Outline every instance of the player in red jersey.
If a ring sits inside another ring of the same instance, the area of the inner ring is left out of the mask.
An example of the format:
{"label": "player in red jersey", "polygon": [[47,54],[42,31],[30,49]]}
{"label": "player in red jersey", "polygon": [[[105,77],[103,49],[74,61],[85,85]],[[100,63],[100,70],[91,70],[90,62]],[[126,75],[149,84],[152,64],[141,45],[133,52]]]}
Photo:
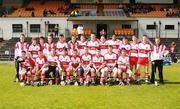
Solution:
{"label": "player in red jersey", "polygon": [[69,54],[72,55],[72,53],[76,48],[78,51],[78,43],[76,39],[76,36],[72,36],[70,41],[68,42],[68,46]]}
{"label": "player in red jersey", "polygon": [[27,52],[29,47],[29,46],[30,45],[25,42],[25,38],[24,34],[21,34],[20,39],[20,41],[15,44],[15,58],[14,56],[15,62],[16,72],[16,76],[15,77],[16,81],[19,81],[19,64],[18,59],[21,55],[22,50],[23,51]]}
{"label": "player in red jersey", "polygon": [[25,83],[28,82],[29,84],[31,74],[31,70],[30,72],[31,68],[30,62],[27,56],[26,51],[21,51],[21,55],[18,59],[19,65],[19,74],[20,78],[19,76],[21,82]]}
{"label": "player in red jersey", "polygon": [[83,35],[81,35],[80,40],[79,42],[78,40],[78,53],[80,56],[86,52],[83,50],[85,50],[84,47],[87,46],[87,41],[85,36]]}
{"label": "player in red jersey", "polygon": [[45,44],[45,39],[42,35],[39,40],[39,45],[40,49],[44,54]]}
{"label": "player in red jersey", "polygon": [[132,70],[133,72],[133,68],[137,69],[136,68],[138,59],[138,45],[139,47],[138,38],[136,36],[132,36],[132,42],[130,44],[129,59],[131,72]]}
{"label": "player in red jersey", "polygon": [[58,56],[61,55],[62,55],[63,49],[64,48],[68,48],[68,46],[67,42],[66,42],[63,34],[60,34],[59,39],[59,40],[56,44],[56,52]]}
{"label": "player in red jersey", "polygon": [[149,83],[148,76],[149,78],[148,67],[149,59],[148,59],[150,51],[151,51],[151,47],[149,43],[148,44],[148,40],[146,36],[144,36],[142,37],[142,41],[143,42],[139,43],[138,50],[138,55],[139,55],[137,63],[136,74],[136,81],[139,85],[140,81],[140,66],[144,66],[145,70],[145,82],[148,83]]}
{"label": "player in red jersey", "polygon": [[[47,75],[45,75],[47,82],[49,81],[48,78],[50,78],[56,81],[55,82],[57,85],[59,82],[59,78],[60,80],[59,76],[59,72],[60,66],[58,65],[59,61],[57,56],[56,55],[56,51],[55,53],[56,50],[55,49],[51,49],[50,55],[48,56],[47,57],[48,68],[46,72],[45,70],[45,74]],[[50,75],[51,71],[53,73],[54,74]]]}
{"label": "player in red jersey", "polygon": [[117,58],[118,60],[117,54],[113,53],[113,46],[110,45],[108,48],[108,52],[107,55],[106,53],[104,57],[106,65],[105,69],[105,73],[106,71],[108,73],[109,81],[113,80],[112,79],[113,74],[116,73],[117,73]]}
{"label": "player in red jersey", "polygon": [[36,68],[35,66],[36,78],[38,78],[34,80],[36,80],[40,78],[41,78],[41,82],[43,85],[46,81],[45,80],[46,76],[45,78],[45,72],[47,69],[47,58],[46,58],[41,50],[38,51],[38,56],[35,61]]}
{"label": "player in red jersey", "polygon": [[28,50],[31,55],[31,56],[34,60],[35,62],[35,60],[38,56],[38,52],[40,49],[39,44],[38,46],[37,41],[35,37],[32,38],[32,43],[29,47],[29,50]]}
{"label": "player in red jersey", "polygon": [[102,35],[99,42],[99,47],[101,52],[101,56],[102,54],[103,56],[107,53],[108,49],[108,43],[105,38],[106,37]]}
{"label": "player in red jersey", "polygon": [[120,57],[119,55],[117,63],[118,65],[118,70],[117,75],[115,72],[114,76],[115,78],[118,77],[119,85],[124,85],[123,80],[122,82],[122,78],[123,74],[121,73],[125,73],[126,75],[127,81],[126,79],[126,84],[129,85],[130,85],[130,83],[132,76],[132,71],[130,70],[129,59],[127,52],[125,48],[122,48],[121,50]]}
{"label": "player in red jersey", "polygon": [[55,49],[55,43],[53,41],[53,37],[52,36],[48,36],[47,43],[45,43],[44,54],[46,57],[50,55],[52,50]]}
{"label": "player in red jersey", "polygon": [[87,42],[87,45],[89,49],[89,54],[90,52],[93,56],[96,52],[96,47],[99,47],[99,41],[97,39],[95,34],[93,32],[91,35],[91,40]]}
{"label": "player in red jersey", "polygon": [[84,52],[81,56],[82,63],[80,68],[78,70],[79,75],[79,79],[80,85],[83,85],[83,77],[84,77],[86,82],[90,82],[90,78],[91,74],[90,75],[91,66],[90,68],[91,65],[92,55],[89,53],[88,48],[86,45],[84,48]]}
{"label": "player in red jersey", "polygon": [[65,79],[67,79],[67,83],[72,82],[74,76],[75,80],[74,84],[77,85],[78,84],[77,80],[78,78],[76,77],[79,77],[78,73],[78,69],[80,68],[81,64],[81,58],[78,54],[76,49],[74,50],[73,51],[71,58],[71,69],[70,70],[72,71],[68,72],[71,74],[67,74],[67,78]]}
{"label": "player in red jersey", "polygon": [[118,40],[116,35],[113,35],[111,40],[108,40],[108,45],[111,45],[113,48],[113,52],[117,54],[118,54],[121,43],[122,42]]}
{"label": "player in red jersey", "polygon": [[92,56],[92,63],[93,67],[91,69],[91,78],[92,84],[95,84],[95,76],[99,76],[98,77],[100,76],[100,84],[103,85],[104,85],[104,82],[106,82],[107,72],[105,72],[104,67],[105,67],[105,63],[104,56],[103,56],[99,53],[101,52],[99,48],[96,48],[96,54]]}
{"label": "player in red jersey", "polygon": [[128,39],[124,37],[122,40],[122,43],[120,45],[120,52],[122,48],[126,48],[125,49],[127,53],[128,54],[130,50],[130,45]]}
{"label": "player in red jersey", "polygon": [[66,75],[68,80],[69,78],[69,76],[71,72],[70,71],[70,67],[71,59],[69,55],[68,54],[67,48],[63,48],[63,50],[62,55],[59,55],[58,61],[59,59],[61,70],[60,68],[61,82],[62,85],[65,84],[66,77],[65,79],[65,77]]}

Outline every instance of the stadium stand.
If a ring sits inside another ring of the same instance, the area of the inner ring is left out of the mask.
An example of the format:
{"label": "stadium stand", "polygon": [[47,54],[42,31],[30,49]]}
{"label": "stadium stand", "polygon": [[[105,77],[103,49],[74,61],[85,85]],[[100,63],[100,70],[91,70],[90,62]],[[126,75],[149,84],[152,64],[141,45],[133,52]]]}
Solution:
{"label": "stadium stand", "polygon": [[38,1],[31,1],[26,7],[20,8],[19,8],[16,10],[10,15],[9,16],[15,17],[19,17],[23,16],[24,17],[28,17],[32,16],[32,12],[34,12],[34,16],[39,17],[45,16],[43,17],[50,16],[67,16],[67,15],[69,11],[69,6],[67,5],[62,1],[47,1],[43,4],[42,4]]}
{"label": "stadium stand", "polygon": [[125,6],[124,9],[127,9],[130,15],[130,16],[135,17],[173,17],[171,16],[175,17],[179,17],[180,16],[178,8],[175,8],[171,6],[167,5],[135,5],[131,6]]}

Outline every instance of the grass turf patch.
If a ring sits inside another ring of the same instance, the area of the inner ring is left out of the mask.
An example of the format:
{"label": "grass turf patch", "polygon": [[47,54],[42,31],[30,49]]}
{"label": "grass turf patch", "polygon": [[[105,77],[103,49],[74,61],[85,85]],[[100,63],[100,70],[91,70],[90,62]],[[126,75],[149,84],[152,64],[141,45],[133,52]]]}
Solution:
{"label": "grass turf patch", "polygon": [[180,65],[164,66],[164,76],[165,84],[159,86],[151,85],[147,85],[143,84],[139,86],[138,85],[124,86],[92,86],[88,87],[84,86],[57,86],[55,85],[51,86],[33,87],[29,86],[25,87],[21,87],[18,83],[13,83],[15,69],[14,65],[8,64],[1,64],[0,67],[0,109],[59,109],[115,109],[119,108],[130,109],[171,109],[169,108],[176,109],[180,109]]}

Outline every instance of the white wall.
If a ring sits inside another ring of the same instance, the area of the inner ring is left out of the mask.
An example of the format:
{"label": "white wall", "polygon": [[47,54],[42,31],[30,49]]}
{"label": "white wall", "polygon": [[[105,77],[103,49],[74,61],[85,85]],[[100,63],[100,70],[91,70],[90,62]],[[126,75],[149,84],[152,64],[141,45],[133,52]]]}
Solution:
{"label": "white wall", "polygon": [[[7,40],[12,38],[13,37],[19,37],[21,33],[13,33],[12,30],[12,24],[23,24],[23,32],[27,37],[27,25],[26,23],[28,20],[29,24],[41,24],[41,33],[37,34],[30,33],[28,30],[28,36],[30,37],[34,37],[45,36],[45,21],[49,21],[51,25],[52,24],[59,24],[60,28],[60,33],[65,35],[66,37],[70,37],[70,30],[72,30],[73,26],[73,24],[83,24],[85,28],[86,27],[90,27],[93,28],[93,32],[96,32],[96,24],[100,24],[103,23],[108,25],[108,32],[111,36],[112,32],[112,31],[115,27],[119,27],[123,24],[132,24],[132,28],[136,28],[136,21],[132,22],[133,21],[67,21],[68,18],[66,17],[50,17],[44,18],[38,17],[40,18],[34,17],[36,18],[0,18],[0,37],[4,36],[3,37],[3,39]],[[137,18],[139,21],[139,35],[140,37],[145,34],[149,37],[156,37],[156,32],[151,30],[146,30],[146,25],[149,24],[154,24],[154,20],[156,22],[159,27],[159,22],[160,20],[162,24],[161,29],[161,37],[166,38],[166,37],[171,38],[177,38],[178,32],[178,20],[180,23],[180,18]],[[164,26],[167,25],[175,25],[175,30],[168,31],[166,30],[165,32]],[[69,30],[69,33],[68,33],[64,30]],[[159,35],[159,32],[157,32],[158,33],[157,35]],[[29,29],[30,31],[30,28]]]}
{"label": "white wall", "polygon": [[[28,37],[34,37],[45,36],[45,21],[49,21],[50,24],[59,24],[60,29],[60,33],[63,34],[65,34],[65,29],[67,29],[67,17],[62,17],[46,18],[39,18],[41,17],[37,18],[38,17],[34,18],[0,18],[0,34],[2,29],[3,33],[3,39],[6,40],[11,39],[13,37],[19,37],[21,33],[13,33],[12,30],[12,24],[22,24],[23,26],[23,33],[27,36],[28,34]],[[30,33],[30,24],[40,24],[41,26],[41,32],[39,33]],[[27,33],[27,22],[26,24],[27,20],[29,22],[28,25],[28,30],[29,30]],[[1,37],[2,37],[1,33],[0,36]]]}
{"label": "white wall", "polygon": [[[158,27],[157,27],[158,29],[157,36],[159,36],[159,21],[161,21],[161,32],[160,36],[163,38],[177,38],[178,36],[178,20],[180,23],[180,18],[139,18],[139,36],[141,36],[145,34],[149,37],[156,37],[156,31],[154,30],[146,30],[146,25],[151,24],[149,25],[153,25],[155,21],[156,23]],[[173,30],[165,30],[165,25],[174,25],[175,27],[175,29]]]}

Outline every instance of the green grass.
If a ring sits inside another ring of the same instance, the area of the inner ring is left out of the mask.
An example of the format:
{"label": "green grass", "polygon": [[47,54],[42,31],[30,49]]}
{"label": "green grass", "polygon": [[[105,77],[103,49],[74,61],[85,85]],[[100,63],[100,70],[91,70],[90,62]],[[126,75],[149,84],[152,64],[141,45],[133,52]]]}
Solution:
{"label": "green grass", "polygon": [[129,86],[92,86],[88,87],[82,86],[81,87],[75,86],[55,86],[33,87],[22,87],[17,83],[12,82],[14,78],[14,65],[5,64],[1,64],[0,67],[0,109],[123,109],[180,109],[180,65],[176,65],[168,66],[164,67],[164,73],[165,85],[156,86],[154,85],[146,85],[144,84],[140,86],[133,85]]}

